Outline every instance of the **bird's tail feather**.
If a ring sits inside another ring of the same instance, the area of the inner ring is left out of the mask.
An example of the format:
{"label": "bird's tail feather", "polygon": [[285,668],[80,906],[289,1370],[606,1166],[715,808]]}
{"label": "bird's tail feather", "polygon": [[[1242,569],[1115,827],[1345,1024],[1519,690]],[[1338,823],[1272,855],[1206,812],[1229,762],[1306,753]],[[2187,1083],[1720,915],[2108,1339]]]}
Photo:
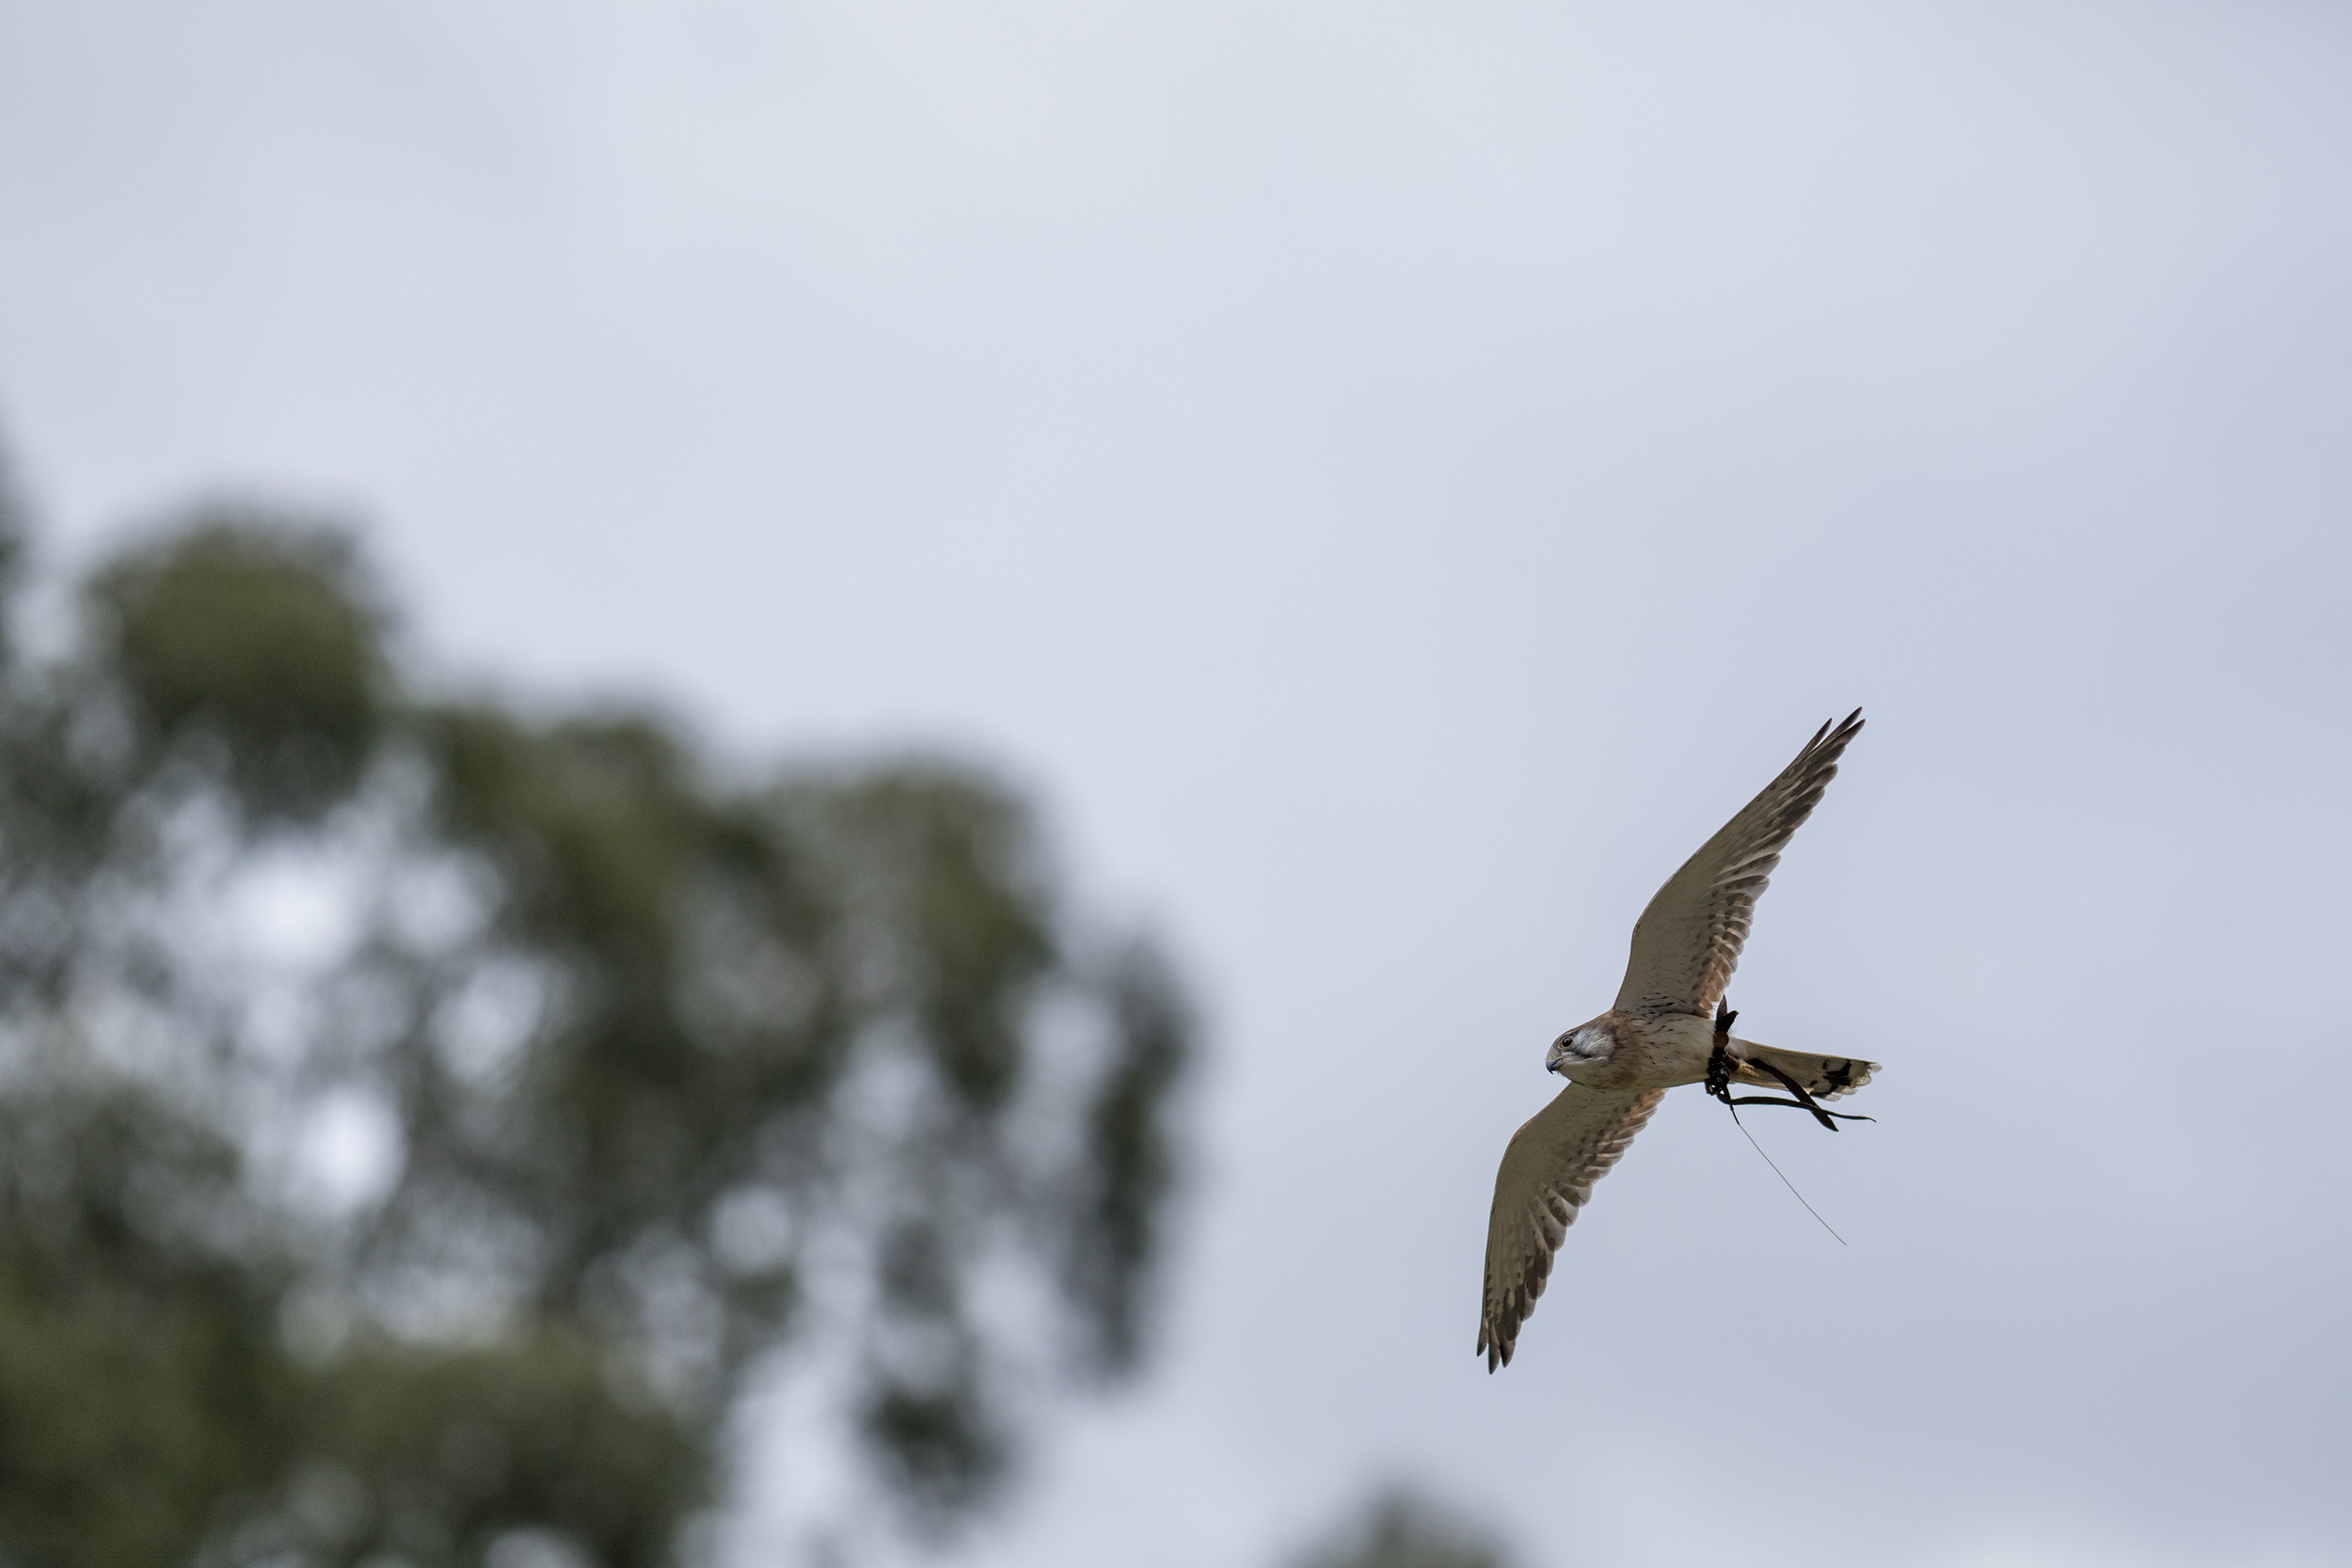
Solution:
{"label": "bird's tail feather", "polygon": [[1849,1095],[1867,1083],[1881,1065],[1858,1058],[1822,1055],[1781,1050],[1740,1039],[1746,1058],[1734,1075],[1738,1083],[1780,1087],[1779,1081],[1752,1064],[1756,1058],[1769,1062],[1819,1100],[1835,1100]]}

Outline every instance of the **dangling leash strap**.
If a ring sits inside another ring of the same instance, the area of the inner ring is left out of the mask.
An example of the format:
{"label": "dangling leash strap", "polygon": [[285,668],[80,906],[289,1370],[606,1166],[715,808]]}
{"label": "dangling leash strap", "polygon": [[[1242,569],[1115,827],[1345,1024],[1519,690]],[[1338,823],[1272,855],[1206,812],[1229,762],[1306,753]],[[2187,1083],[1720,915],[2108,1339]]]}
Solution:
{"label": "dangling leash strap", "polygon": [[1715,1028],[1716,1041],[1709,1061],[1705,1091],[1735,1110],[1741,1105],[1781,1106],[1807,1110],[1824,1128],[1836,1132],[1837,1120],[1875,1121],[1872,1117],[1828,1112],[1816,1101],[1811,1094],[1788,1074],[1762,1058],[1750,1058],[1746,1064],[1772,1076],[1795,1098],[1789,1100],[1765,1096],[1733,1097],[1729,1092],[1732,1065],[1728,1051],[1730,1026],[1739,1015],[1719,1001]]}
{"label": "dangling leash strap", "polygon": [[1728,1050],[1730,1026],[1738,1015],[1719,999],[1715,1028],[1716,1041],[1710,1056],[1706,1083],[1707,1093],[1724,1101],[1744,1137],[1794,1196],[1841,1246],[1845,1239],[1813,1208],[1740,1122],[1737,1107],[1743,1104],[1784,1105],[1808,1110],[1832,1131],[1837,1130],[1832,1118],[1871,1120],[1866,1117],[1846,1117],[1823,1111],[1802,1086],[1765,1062],[1753,1063],[1779,1079],[1797,1099],[1782,1100],[1767,1097],[1732,1097],[1728,1091],[1733,1064]]}

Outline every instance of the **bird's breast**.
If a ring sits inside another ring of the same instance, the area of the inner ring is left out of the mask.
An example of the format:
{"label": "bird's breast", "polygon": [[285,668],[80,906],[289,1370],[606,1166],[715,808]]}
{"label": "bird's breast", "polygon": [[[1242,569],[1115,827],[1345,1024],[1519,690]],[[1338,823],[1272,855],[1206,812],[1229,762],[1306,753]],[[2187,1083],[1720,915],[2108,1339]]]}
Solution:
{"label": "bird's breast", "polygon": [[1626,1015],[1611,1020],[1614,1047],[1605,1066],[1606,1083],[1577,1077],[1593,1087],[1641,1091],[1704,1081],[1716,1037],[1710,1021],[1680,1013],[1645,1016]]}

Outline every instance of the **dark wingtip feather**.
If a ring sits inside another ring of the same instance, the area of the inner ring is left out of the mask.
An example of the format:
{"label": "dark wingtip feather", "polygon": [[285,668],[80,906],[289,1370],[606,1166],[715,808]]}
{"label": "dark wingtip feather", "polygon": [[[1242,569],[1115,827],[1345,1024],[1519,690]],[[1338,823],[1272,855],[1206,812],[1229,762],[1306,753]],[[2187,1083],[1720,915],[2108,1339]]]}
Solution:
{"label": "dark wingtip feather", "polygon": [[1860,717],[1862,710],[1859,706],[1842,720],[1825,722],[1801,751],[1798,757],[1801,761],[1822,750],[1840,750],[1860,731],[1865,722]]}
{"label": "dark wingtip feather", "polygon": [[1489,1316],[1483,1314],[1476,1353],[1485,1355],[1490,1376],[1500,1368],[1509,1364],[1514,1346],[1511,1339],[1505,1337],[1499,1323]]}

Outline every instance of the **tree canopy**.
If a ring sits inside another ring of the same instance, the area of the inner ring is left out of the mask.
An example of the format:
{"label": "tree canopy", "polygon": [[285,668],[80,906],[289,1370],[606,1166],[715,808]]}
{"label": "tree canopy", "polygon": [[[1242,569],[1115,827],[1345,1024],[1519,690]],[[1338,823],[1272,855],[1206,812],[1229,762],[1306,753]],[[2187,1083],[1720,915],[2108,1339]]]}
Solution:
{"label": "tree canopy", "polygon": [[[859,1488],[918,1529],[945,1529],[992,1498],[1052,1392],[1120,1375],[1142,1356],[1179,1152],[1173,1109],[1192,1045],[1181,988],[1151,944],[1084,920],[1062,892],[1034,812],[984,771],[935,759],[754,770],[726,765],[675,721],[644,710],[567,711],[419,689],[392,650],[392,607],[348,535],[262,509],[189,512],[90,575],[71,641],[37,654],[10,637],[0,678],[0,1561],[27,1567],[506,1562],[521,1544],[613,1568],[687,1561],[724,1486],[730,1426],[768,1379],[805,1377],[828,1391]],[[0,576],[15,606],[23,514],[0,515]]]}
{"label": "tree canopy", "polygon": [[1418,1492],[1393,1486],[1375,1494],[1317,1544],[1294,1557],[1291,1568],[1508,1568],[1514,1559],[1501,1538]]}

